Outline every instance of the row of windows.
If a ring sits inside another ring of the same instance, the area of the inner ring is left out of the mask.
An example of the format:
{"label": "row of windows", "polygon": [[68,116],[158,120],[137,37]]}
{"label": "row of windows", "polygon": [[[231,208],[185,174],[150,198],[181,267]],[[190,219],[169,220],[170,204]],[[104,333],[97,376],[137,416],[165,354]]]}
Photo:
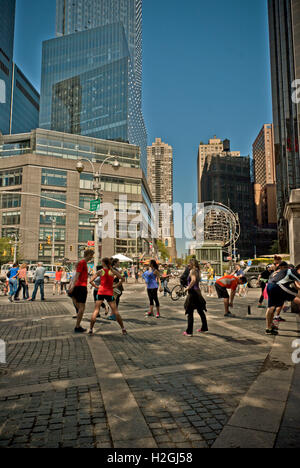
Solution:
{"label": "row of windows", "polygon": [[13,193],[11,194],[2,194],[1,197],[1,201],[0,205],[2,209],[17,208],[21,207],[21,196],[22,195]]}
{"label": "row of windows", "polygon": [[67,187],[67,172],[65,171],[56,170],[52,169],[42,169],[42,185],[50,186]]}
{"label": "row of windows", "polygon": [[21,185],[22,183],[22,170],[21,168],[19,169],[12,170],[6,171],[1,171],[0,174],[0,187],[8,187],[12,186]]}
{"label": "row of windows", "polygon": [[[133,194],[142,194],[141,182],[137,180],[126,179],[122,179],[106,177],[102,177],[101,182],[101,187],[103,191],[110,192],[122,193]],[[81,174],[80,183],[80,189],[91,190],[93,189],[93,176],[88,174]]]}

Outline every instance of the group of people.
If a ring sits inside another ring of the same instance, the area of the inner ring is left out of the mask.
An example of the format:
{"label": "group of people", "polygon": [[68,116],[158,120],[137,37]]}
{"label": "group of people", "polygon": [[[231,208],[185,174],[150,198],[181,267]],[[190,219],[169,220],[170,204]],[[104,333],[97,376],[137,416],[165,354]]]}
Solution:
{"label": "group of people", "polygon": [[94,289],[95,308],[91,319],[89,333],[92,336],[94,332],[94,327],[97,319],[100,315],[100,309],[104,306],[108,315],[107,303],[111,311],[110,319],[117,321],[120,326],[123,335],[127,334],[121,315],[119,313],[118,306],[123,289],[124,277],[119,270],[119,264],[118,260],[104,258],[101,264],[96,268],[96,272],[89,280],[88,269],[88,264],[93,259],[94,251],[89,249],[85,251],[84,258],[77,264],[76,271],[72,278],[70,286],[67,294],[72,298],[76,311],[76,322],[75,333],[85,333],[87,330],[82,327],[81,324],[85,310],[88,294],[88,285],[90,284]]}
{"label": "group of people", "polygon": [[[93,335],[96,321],[103,308],[109,320],[116,321],[119,325],[123,335],[127,334],[122,318],[119,312],[119,305],[126,280],[126,276],[120,267],[119,261],[115,259],[104,258],[98,267],[96,273],[89,277],[88,266],[94,255],[94,250],[85,250],[84,259],[78,263],[68,288],[69,278],[65,268],[58,268],[53,288],[53,294],[61,294],[65,291],[72,299],[76,310],[76,322],[75,333],[84,333],[88,331],[81,326],[88,295],[88,287],[93,288],[95,305],[90,324],[89,334]],[[292,302],[300,307],[300,266],[289,265],[280,258],[275,256],[273,264],[269,265],[259,278],[261,292],[258,307],[262,309],[264,301],[268,301],[266,317],[266,335],[278,335],[278,326],[280,321],[284,321],[280,314],[286,302]],[[188,323],[184,336],[192,338],[194,330],[194,312],[197,311],[202,321],[202,327],[198,329],[198,333],[206,333],[208,329],[206,313],[207,305],[200,288],[201,278],[200,265],[196,259],[191,259],[181,278],[181,283],[186,289],[185,309]],[[28,264],[14,264],[7,274],[7,279],[9,283],[9,298],[11,302],[20,300],[19,296],[22,290],[24,300],[34,301],[40,288],[41,300],[45,301],[44,290],[44,281],[45,269],[42,263],[38,264],[33,277],[34,287],[32,298],[29,294]],[[167,295],[170,291],[167,285],[172,273],[166,265],[162,270],[155,260],[151,260],[149,267],[145,268],[142,278],[146,283],[149,301],[149,309],[145,317],[155,317],[154,306],[156,310],[156,319],[161,317],[160,301],[157,293],[161,292]],[[226,275],[214,281],[215,290],[219,299],[224,299],[225,318],[235,318],[229,309],[233,307],[234,300],[239,288],[247,284],[247,280],[239,264],[234,272]],[[207,270],[210,276],[215,275],[209,264]]]}
{"label": "group of people", "polygon": [[34,289],[31,297],[30,298],[29,289],[28,266],[25,262],[21,265],[15,263],[10,269],[7,274],[7,278],[9,287],[9,295],[8,297],[10,302],[20,301],[20,292],[23,291],[23,300],[26,300],[34,302],[36,298],[39,289],[40,289],[41,299],[43,301],[45,301],[44,287],[44,278],[46,270],[43,266],[43,262],[38,264],[33,276]]}
{"label": "group of people", "polygon": [[68,285],[69,281],[67,269],[64,267],[58,267],[56,272],[55,277],[53,288],[53,295],[55,296],[56,294],[61,295],[64,293],[67,294]]}
{"label": "group of people", "polygon": [[288,263],[283,261],[281,257],[275,256],[274,263],[268,266],[265,271],[261,274],[259,279],[261,288],[261,296],[259,300],[258,308],[264,308],[264,300],[267,300],[268,304],[266,316],[266,335],[278,335],[279,323],[285,321],[281,316],[285,303],[293,303],[299,307],[300,305],[300,266],[289,265]]}

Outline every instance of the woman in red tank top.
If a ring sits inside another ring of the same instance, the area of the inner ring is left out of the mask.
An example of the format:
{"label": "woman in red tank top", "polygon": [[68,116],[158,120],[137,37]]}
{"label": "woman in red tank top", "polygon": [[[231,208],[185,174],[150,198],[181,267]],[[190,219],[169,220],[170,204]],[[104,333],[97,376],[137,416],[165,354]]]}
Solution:
{"label": "woman in red tank top", "polygon": [[110,307],[113,315],[115,316],[122,330],[123,335],[127,334],[121,315],[119,313],[113,291],[114,281],[115,278],[119,278],[120,282],[125,282],[121,275],[118,271],[112,268],[110,259],[104,258],[102,262],[103,269],[97,272],[92,278],[90,283],[95,289],[97,286],[94,282],[96,278],[101,277],[101,281],[95,306],[95,309],[91,319],[90,332],[89,332],[92,336],[95,323],[100,312],[101,304],[106,300]]}

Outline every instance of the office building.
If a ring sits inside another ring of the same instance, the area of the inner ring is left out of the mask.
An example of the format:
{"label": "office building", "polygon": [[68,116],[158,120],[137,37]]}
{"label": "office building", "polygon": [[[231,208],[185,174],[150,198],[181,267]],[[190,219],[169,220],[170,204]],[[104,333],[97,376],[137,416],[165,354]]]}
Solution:
{"label": "office building", "polygon": [[288,232],[287,223],[284,217],[285,206],[288,202],[292,190],[300,187],[299,131],[300,119],[299,104],[295,98],[295,89],[293,85],[294,81],[300,79],[300,0],[268,0],[270,39],[272,91],[273,101],[273,115],[276,173],[277,187],[277,210],[279,243],[281,251],[288,251]]}
{"label": "office building", "polygon": [[56,27],[56,32],[57,36],[65,35],[96,28],[100,26],[104,26],[108,24],[121,23],[124,28],[132,63],[136,82],[140,93],[142,84],[142,0],[85,0],[83,3],[82,0],[57,0]]}
{"label": "office building", "polygon": [[254,233],[254,209],[253,188],[251,178],[251,164],[250,157],[244,157],[240,156],[240,152],[230,152],[230,140],[223,141],[215,137],[206,144],[200,143],[198,154],[198,201],[201,203],[213,201],[221,203],[230,208],[238,216],[241,227],[241,235],[237,245],[237,250],[236,254],[242,258],[253,256],[255,247],[253,243]]}
{"label": "office building", "polygon": [[265,124],[260,131],[253,145],[253,154],[254,198],[256,213],[256,231],[257,229],[256,241],[257,255],[264,255],[270,253],[273,243],[278,239],[277,228],[277,208],[276,185],[275,155],[274,150],[273,124]]}
{"label": "office building", "polygon": [[254,178],[255,201],[256,209],[257,222],[259,226],[277,226],[276,195],[276,176],[274,151],[273,124],[265,124],[261,130],[253,145]]}
{"label": "office building", "polygon": [[142,166],[146,174],[146,153],[147,137],[130,56],[123,26],[119,23],[71,34],[47,41],[43,43],[40,128],[62,132],[109,140],[121,141],[140,146],[142,155]]}
{"label": "office building", "polygon": [[[169,145],[163,142],[160,138],[156,138],[155,142],[150,146],[147,149],[148,168],[147,173],[148,184],[152,194],[154,203],[161,205],[162,204],[166,204],[171,208],[173,204],[173,148]],[[160,238],[168,249],[172,260],[177,259],[176,242],[174,235],[174,221],[173,212],[171,209],[170,214],[170,224],[167,230],[169,232],[164,232],[163,221],[164,214],[161,210],[159,218],[159,236]]]}
{"label": "office building", "polygon": [[0,0],[0,103],[0,133],[5,134],[21,133],[30,131],[38,126],[39,116],[39,94],[32,85],[19,68],[13,61],[14,34],[15,22],[15,0]]}
{"label": "office building", "polygon": [[[86,247],[94,241],[95,225],[89,221],[94,217],[90,210],[90,202],[94,199],[92,166],[86,161],[84,171],[80,176],[76,169],[77,161],[87,158],[97,167],[110,155],[114,155],[120,164],[118,170],[108,163],[103,166],[101,181],[104,203],[110,203],[114,206],[116,215],[114,234],[100,241],[99,256],[111,256],[118,252],[133,258],[150,253],[152,244],[151,231],[151,208],[152,198],[140,162],[140,151],[139,147],[119,142],[114,142],[38,129],[30,133],[8,136],[0,136],[0,156],[1,160],[0,181],[0,196],[3,191],[12,192],[1,195],[0,216],[0,228],[2,237],[8,237],[17,231],[20,241],[20,258],[32,261],[50,262],[52,247],[47,241],[52,235],[52,219],[56,221],[55,236],[55,261],[67,259],[75,263],[82,255]],[[124,196],[129,200],[127,206]],[[28,195],[21,196],[21,191]],[[127,221],[123,215],[127,213]]]}

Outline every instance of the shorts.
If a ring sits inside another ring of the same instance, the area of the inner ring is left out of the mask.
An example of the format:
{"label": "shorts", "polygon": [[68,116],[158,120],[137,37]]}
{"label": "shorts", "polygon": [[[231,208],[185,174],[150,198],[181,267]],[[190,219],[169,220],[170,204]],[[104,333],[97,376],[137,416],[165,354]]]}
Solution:
{"label": "shorts", "polygon": [[88,295],[87,287],[77,286],[79,287],[75,287],[71,295],[69,296],[75,299],[77,303],[82,304],[86,304],[87,300],[87,293]]}
{"label": "shorts", "polygon": [[289,294],[283,290],[280,286],[275,283],[271,283],[267,285],[268,301],[268,306],[269,308],[274,307],[282,307],[286,301],[288,301],[292,302],[295,298],[296,296]]}
{"label": "shorts", "polygon": [[221,286],[217,283],[216,282],[215,286],[217,293],[219,299],[229,299],[229,295],[227,289],[227,288]]}
{"label": "shorts", "polygon": [[109,303],[115,302],[115,298],[114,296],[102,295],[97,295],[97,301],[102,301],[106,300],[108,304]]}

